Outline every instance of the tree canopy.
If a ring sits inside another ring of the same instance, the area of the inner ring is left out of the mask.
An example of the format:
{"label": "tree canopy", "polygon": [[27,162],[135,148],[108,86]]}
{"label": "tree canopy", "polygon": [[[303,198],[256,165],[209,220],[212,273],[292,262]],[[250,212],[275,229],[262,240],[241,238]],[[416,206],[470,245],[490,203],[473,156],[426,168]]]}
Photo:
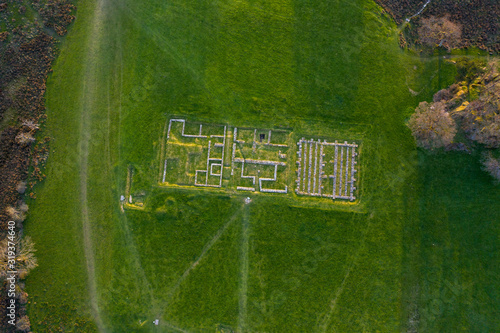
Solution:
{"label": "tree canopy", "polygon": [[412,132],[412,133],[416,140],[418,146],[427,149],[433,149],[445,147],[451,144],[457,132],[456,125],[448,112],[446,112],[445,103],[441,102],[433,103],[421,102],[414,113],[409,120],[408,125]]}

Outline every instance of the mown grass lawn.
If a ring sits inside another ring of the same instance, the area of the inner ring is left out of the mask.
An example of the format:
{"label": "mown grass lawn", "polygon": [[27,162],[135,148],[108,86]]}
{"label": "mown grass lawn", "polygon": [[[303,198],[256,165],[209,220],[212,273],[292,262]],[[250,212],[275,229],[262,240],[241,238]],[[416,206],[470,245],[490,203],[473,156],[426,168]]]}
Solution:
{"label": "mown grass lawn", "polygon": [[[456,71],[451,64],[400,50],[396,25],[370,0],[339,1],[129,1],[99,0],[79,3],[78,18],[64,43],[48,85],[47,100],[49,118],[45,132],[53,138],[45,183],[37,191],[26,229],[37,244],[40,265],[26,281],[30,298],[29,313],[34,331],[186,332],[214,332],[218,324],[243,332],[397,332],[419,325],[423,331],[494,331],[500,327],[494,310],[498,305],[498,241],[499,191],[481,171],[474,157],[455,154],[428,155],[418,151],[404,122],[419,101],[431,99],[433,92],[452,83]],[[243,205],[243,196],[188,190],[156,188],[157,154],[166,118],[173,113],[212,123],[269,128],[281,125],[294,131],[335,137],[351,131],[347,139],[362,139],[360,209],[323,209],[294,205],[292,201],[271,196],[253,196],[250,205]],[[125,191],[128,165],[134,165],[134,187],[147,193],[146,210],[120,210],[119,198]]]}

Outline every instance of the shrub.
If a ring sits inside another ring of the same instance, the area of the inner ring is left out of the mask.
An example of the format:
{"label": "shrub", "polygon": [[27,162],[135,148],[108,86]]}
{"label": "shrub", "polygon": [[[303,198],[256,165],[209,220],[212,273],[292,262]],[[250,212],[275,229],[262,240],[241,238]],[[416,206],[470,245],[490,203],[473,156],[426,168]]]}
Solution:
{"label": "shrub", "polygon": [[483,169],[483,170],[490,174],[497,182],[500,182],[500,163],[499,159],[494,158],[492,154],[490,153],[485,153],[482,161]]}

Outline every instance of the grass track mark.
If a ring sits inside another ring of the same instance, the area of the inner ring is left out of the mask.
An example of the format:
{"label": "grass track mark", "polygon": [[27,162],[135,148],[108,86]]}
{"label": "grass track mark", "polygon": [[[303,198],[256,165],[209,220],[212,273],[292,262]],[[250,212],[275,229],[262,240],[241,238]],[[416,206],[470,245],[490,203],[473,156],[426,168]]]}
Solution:
{"label": "grass track mark", "polygon": [[173,330],[177,332],[188,333],[190,333],[190,331],[185,330],[181,328],[171,324],[165,321],[160,320],[159,325],[159,327],[165,327],[171,330]]}
{"label": "grass track mark", "polygon": [[[123,4],[122,8],[126,10],[128,15],[140,30],[144,31],[144,36],[150,36],[152,40],[158,48],[166,54],[181,68],[188,70],[195,82],[204,82],[203,75],[190,64],[188,60],[182,54],[179,47],[176,47],[172,41],[168,40],[165,36],[154,30],[146,23],[141,23],[140,18],[139,20],[137,10],[141,11],[141,14],[147,17],[150,14],[146,14],[147,9],[143,9],[144,6],[140,6],[133,9],[127,4]],[[201,85],[206,87],[206,84]]]}
{"label": "grass track mark", "polygon": [[248,209],[248,205],[246,205],[243,210],[241,242],[240,257],[240,276],[239,299],[238,326],[238,332],[245,332],[247,325],[246,326],[247,310],[247,299],[248,285],[249,263],[249,226]]}
{"label": "grass track mark", "polygon": [[167,306],[169,302],[182,283],[188,276],[191,272],[201,261],[212,247],[219,239],[226,230],[236,219],[243,208],[242,206],[238,209],[237,209],[227,222],[221,227],[210,241],[206,243],[197,259],[186,269],[182,275],[171,289],[167,295],[165,302]]}
{"label": "grass track mark", "polygon": [[[352,270],[356,265],[359,258],[361,252],[364,248],[365,243],[367,235],[371,225],[371,221],[372,217],[368,217],[368,223],[365,229],[358,249],[354,255],[353,255],[351,263],[347,270],[345,275],[339,287],[335,292],[327,310],[325,314],[319,317],[318,322],[318,326],[317,331],[322,333],[326,333],[332,317],[334,313],[337,306],[337,302],[339,298],[342,294],[344,290],[347,281],[348,281],[350,274]],[[353,219],[354,221],[354,214]]]}
{"label": "grass track mark", "polygon": [[[132,263],[134,269],[137,275],[137,279],[141,282],[139,283],[149,296],[151,301],[151,312],[155,315],[147,320],[151,320],[160,318],[161,309],[163,308],[160,300],[156,297],[152,286],[144,270],[140,257],[140,255],[133,237],[126,214],[122,214],[120,218],[123,221],[122,226],[124,240],[128,246],[128,250],[133,260]],[[187,333],[189,332],[164,320],[160,320],[160,327],[165,327],[171,330]]]}
{"label": "grass track mark", "polygon": [[87,42],[88,47],[84,65],[84,70],[83,85],[81,99],[81,111],[80,144],[79,148],[80,154],[80,177],[81,213],[84,248],[88,277],[89,299],[92,313],[97,327],[100,332],[105,332],[104,325],[101,318],[98,302],[95,267],[94,248],[92,242],[92,234],[89,216],[88,198],[87,187],[88,179],[89,147],[91,127],[91,115],[96,89],[94,82],[96,80],[97,56],[100,50],[100,43],[102,38],[103,10],[104,5],[103,0],[100,0],[96,3],[92,23],[92,29]]}

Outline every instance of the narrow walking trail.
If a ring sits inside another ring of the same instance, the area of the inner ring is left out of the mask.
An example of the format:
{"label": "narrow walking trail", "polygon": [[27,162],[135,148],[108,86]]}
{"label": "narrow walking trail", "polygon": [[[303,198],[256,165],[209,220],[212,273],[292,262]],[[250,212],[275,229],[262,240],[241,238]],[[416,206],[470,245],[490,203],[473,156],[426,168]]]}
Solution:
{"label": "narrow walking trail", "polygon": [[80,113],[81,115],[79,148],[80,178],[81,216],[85,258],[87,269],[89,299],[93,316],[97,327],[100,332],[106,332],[102,321],[98,302],[96,276],[94,249],[92,241],[92,231],[89,211],[88,196],[88,183],[89,147],[91,136],[91,115],[96,95],[97,88],[95,84],[99,58],[100,46],[102,40],[104,15],[104,0],[98,0],[96,3],[92,23],[92,30],[87,41],[87,49],[84,62],[83,90],[80,97]]}
{"label": "narrow walking trail", "polygon": [[240,275],[239,298],[238,325],[238,332],[245,332],[247,328],[247,303],[249,264],[249,242],[250,234],[248,210],[249,209],[247,204],[243,209],[241,246],[240,251]]}

